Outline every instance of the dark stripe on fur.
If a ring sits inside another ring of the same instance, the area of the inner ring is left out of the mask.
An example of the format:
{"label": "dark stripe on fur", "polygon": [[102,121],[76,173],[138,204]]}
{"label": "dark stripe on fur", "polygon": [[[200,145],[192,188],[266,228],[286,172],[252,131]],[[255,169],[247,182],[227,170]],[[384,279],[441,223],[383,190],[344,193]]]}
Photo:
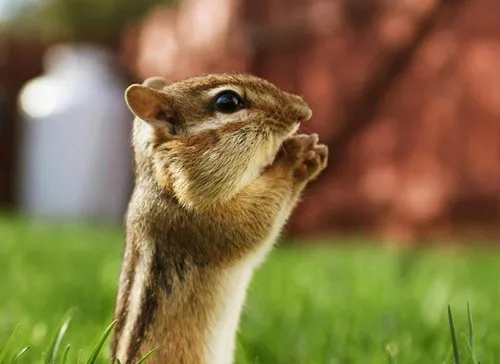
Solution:
{"label": "dark stripe on fur", "polygon": [[117,354],[118,346],[120,340],[123,332],[128,315],[129,311],[130,299],[130,294],[135,278],[135,272],[137,264],[137,259],[138,255],[133,245],[132,249],[133,251],[130,255],[130,260],[125,268],[123,274],[129,278],[121,299],[121,306],[120,304],[119,309],[115,314],[115,318],[117,321],[114,330],[113,337],[111,341],[111,355],[114,360]]}
{"label": "dark stripe on fur", "polygon": [[[153,322],[155,314],[157,310],[159,297],[158,294],[159,282],[162,289],[163,287],[165,279],[168,283],[165,292],[168,296],[171,292],[172,286],[172,280],[165,277],[162,273],[169,270],[162,266],[162,261],[157,249],[153,253],[153,261],[146,281],[149,284],[145,288],[141,302],[139,315],[135,326],[133,329],[126,357],[131,362],[137,360],[147,330]],[[145,348],[146,352],[155,348]]]}

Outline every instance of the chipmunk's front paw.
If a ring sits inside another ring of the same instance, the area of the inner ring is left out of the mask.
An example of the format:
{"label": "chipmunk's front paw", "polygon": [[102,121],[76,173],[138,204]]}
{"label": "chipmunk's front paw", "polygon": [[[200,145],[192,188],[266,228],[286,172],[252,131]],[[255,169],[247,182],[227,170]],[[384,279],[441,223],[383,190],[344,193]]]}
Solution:
{"label": "chipmunk's front paw", "polygon": [[327,165],[328,147],[323,144],[318,144],[318,135],[316,134],[309,135],[299,134],[291,137],[284,141],[282,147],[281,156],[293,170],[295,179],[300,182],[307,182],[316,178]]}

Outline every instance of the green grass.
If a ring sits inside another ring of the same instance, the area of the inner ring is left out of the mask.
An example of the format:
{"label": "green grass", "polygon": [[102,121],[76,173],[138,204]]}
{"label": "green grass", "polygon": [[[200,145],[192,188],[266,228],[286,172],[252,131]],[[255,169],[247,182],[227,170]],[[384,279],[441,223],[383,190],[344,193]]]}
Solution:
{"label": "green grass", "polygon": [[[239,333],[236,363],[288,364],[347,363],[452,363],[458,354],[461,363],[500,363],[500,283],[500,252],[463,250],[435,251],[398,251],[358,245],[346,239],[344,247],[291,248],[282,247],[274,251],[257,273],[250,289]],[[15,327],[19,325],[9,345],[9,359],[29,346],[17,363],[41,363],[42,351],[47,353],[55,342],[61,359],[69,343],[67,363],[86,362],[104,330],[111,323],[123,243],[122,233],[111,229],[43,224],[30,224],[18,219],[0,218],[0,363],[2,349]],[[54,340],[69,309],[74,309],[71,322],[61,340]],[[106,362],[108,352],[106,343],[98,356],[98,362]],[[473,316],[466,311],[468,301],[473,311]],[[453,336],[450,332],[450,321],[456,329]],[[448,316],[448,303],[454,315]],[[456,354],[453,349],[452,335],[455,339]]]}

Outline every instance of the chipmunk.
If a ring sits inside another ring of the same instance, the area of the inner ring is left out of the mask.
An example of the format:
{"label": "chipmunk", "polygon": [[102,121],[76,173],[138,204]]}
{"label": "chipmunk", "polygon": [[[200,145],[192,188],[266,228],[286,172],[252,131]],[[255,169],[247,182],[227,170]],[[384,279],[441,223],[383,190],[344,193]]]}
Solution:
{"label": "chipmunk", "polygon": [[135,187],[128,208],[126,220],[126,243],[115,312],[117,320],[111,346],[111,355],[124,363],[133,363],[152,349],[156,349],[151,358],[151,363],[172,364],[232,364],[236,333],[241,310],[253,271],[270,250],[308,182],[316,178],[327,165],[328,147],[318,143],[318,135],[296,135],[299,124],[310,119],[312,112],[306,102],[299,96],[282,91],[268,81],[246,74],[209,74],[172,83],[156,76],[126,89],[125,100],[135,117],[132,140],[135,170]]}

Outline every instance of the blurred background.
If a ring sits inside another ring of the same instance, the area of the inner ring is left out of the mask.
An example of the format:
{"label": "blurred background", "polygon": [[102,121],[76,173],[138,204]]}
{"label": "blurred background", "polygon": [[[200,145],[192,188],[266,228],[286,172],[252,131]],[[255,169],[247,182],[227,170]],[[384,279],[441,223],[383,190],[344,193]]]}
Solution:
{"label": "blurred background", "polygon": [[317,132],[330,148],[330,165],[318,182],[314,184],[295,213],[288,230],[291,235],[303,237],[313,234],[368,234],[408,244],[420,244],[435,236],[458,240],[466,234],[489,238],[499,235],[500,201],[500,25],[497,18],[500,6],[496,0],[463,1],[455,0],[189,0],[177,1],[155,0],[0,0],[0,203],[2,208],[45,217],[107,220],[120,222],[132,186],[128,140],[131,118],[121,98],[126,85],[156,74],[175,80],[205,72],[246,71],[266,78],[288,91],[302,94],[314,110],[314,118],[302,128],[304,132]]}
{"label": "blurred background", "polygon": [[[12,344],[13,355],[26,345],[33,346],[23,362],[38,362],[66,310],[77,307],[73,328],[68,335],[73,346],[68,363],[87,354],[112,317],[123,246],[123,215],[133,186],[129,137],[132,117],[122,100],[126,86],[152,76],[163,76],[173,81],[206,72],[245,71],[266,78],[287,91],[302,94],[314,110],[314,117],[300,128],[306,133],[317,132],[330,149],[329,167],[309,188],[291,220],[284,241],[298,244],[281,244],[257,273],[243,314],[237,352],[237,363],[331,363],[452,363],[446,305],[453,304],[462,357],[469,362],[500,363],[500,287],[496,280],[500,273],[498,247],[500,229],[500,1],[491,0],[0,0],[0,349],[15,325],[22,325]],[[467,302],[473,307],[477,354],[465,329],[472,326],[465,309]],[[461,243],[460,248],[440,249]]]}

